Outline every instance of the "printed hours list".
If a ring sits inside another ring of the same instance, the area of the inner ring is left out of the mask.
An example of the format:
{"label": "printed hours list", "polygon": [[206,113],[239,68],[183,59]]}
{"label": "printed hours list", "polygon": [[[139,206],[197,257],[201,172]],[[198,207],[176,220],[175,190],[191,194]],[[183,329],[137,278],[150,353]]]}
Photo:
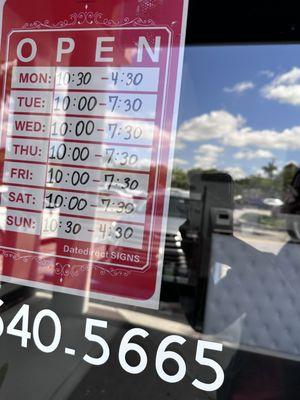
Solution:
{"label": "printed hours list", "polygon": [[[158,96],[162,97],[163,91],[160,87],[161,65],[159,58],[161,36],[153,34],[152,48],[143,33],[136,34],[137,47],[135,51],[136,63],[114,63],[112,55],[115,38],[103,38],[95,31],[95,59],[89,64],[63,66],[63,59],[72,60],[72,54],[78,46],[75,38],[57,33],[55,60],[51,65],[38,65],[39,41],[30,35],[20,40],[17,33],[14,41],[18,58],[21,62],[13,65],[8,90],[9,96],[3,180],[8,189],[1,199],[1,205],[7,208],[6,231],[35,235],[43,239],[54,238],[101,245],[142,250],[145,243],[145,229],[149,236],[151,209],[154,192],[149,186],[150,179],[155,180],[158,149],[161,132],[161,115],[157,116]],[[86,44],[81,39],[81,46]]]}

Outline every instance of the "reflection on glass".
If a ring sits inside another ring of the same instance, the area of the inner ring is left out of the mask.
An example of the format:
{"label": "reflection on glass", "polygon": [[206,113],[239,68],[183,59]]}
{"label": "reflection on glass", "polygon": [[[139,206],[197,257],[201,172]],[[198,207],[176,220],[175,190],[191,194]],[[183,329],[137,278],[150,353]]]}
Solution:
{"label": "reflection on glass", "polygon": [[[21,286],[2,285],[1,293],[7,305],[2,315],[6,322],[16,313],[15,306],[30,302],[34,312],[47,308],[57,310],[67,327],[65,343],[61,343],[61,352],[46,359],[33,348],[27,351],[36,359],[35,371],[48,365],[60,396],[61,382],[68,379],[69,361],[74,369],[85,353],[93,354],[95,349],[83,340],[84,325],[82,316],[109,321],[109,329],[103,331],[113,353],[117,353],[122,336],[129,328],[138,326],[147,329],[158,344],[166,335],[177,334],[192,340],[203,338],[224,343],[224,349],[218,360],[225,372],[225,383],[216,396],[220,399],[250,398],[255,399],[296,399],[299,393],[297,383],[300,352],[299,305],[300,194],[299,173],[299,92],[300,70],[296,46],[238,47],[187,47],[165,246],[160,311],[156,312],[99,303],[95,300],[47,291],[33,291]],[[1,151],[1,163],[6,158],[1,193],[1,241],[5,241],[5,229],[14,225],[16,233],[42,231],[41,238],[26,244],[48,255],[40,259],[6,252],[1,252],[1,270],[15,268],[23,256],[21,278],[68,285],[81,274],[84,278],[76,287],[81,290],[102,290],[100,276],[118,277],[125,273],[119,268],[114,276],[111,270],[92,267],[91,259],[126,263],[134,254],[122,254],[117,261],[113,250],[117,240],[139,249],[143,233],[150,230],[147,205],[160,198],[160,192],[149,190],[148,174],[152,165],[149,149],[158,129],[154,121],[131,121],[129,125],[116,117],[113,123],[105,125],[101,119],[91,124],[91,118],[59,115],[48,121],[37,115],[31,120],[43,139],[42,121],[50,132],[51,168],[43,166],[24,169],[13,157],[13,145],[22,157],[44,157],[48,150],[38,141],[40,152],[36,152],[36,147],[22,148],[22,137],[26,135],[25,120],[18,114],[7,119],[9,137],[14,126],[18,126],[18,138],[6,144],[7,156]],[[95,396],[104,391],[111,398],[116,397],[115,378],[122,375],[114,363],[106,371],[94,368],[81,368],[62,398],[79,399],[91,392]],[[71,156],[86,158],[87,153],[93,157],[104,156],[106,162],[119,167],[116,174],[105,177],[101,172],[91,173],[92,182],[85,182],[86,176],[72,163],[60,168],[60,158]],[[68,263],[57,262],[56,256],[62,249],[56,240],[58,236],[72,239],[76,235],[93,243],[85,254],[83,249],[71,242],[68,246],[77,258],[85,258],[90,261],[77,264],[75,269]],[[18,361],[15,343],[10,340],[2,354],[0,362],[0,379],[9,379],[10,369],[24,375],[25,364]],[[147,379],[153,384],[153,377],[147,369],[139,389],[135,390],[137,381],[134,376],[123,378],[130,395],[149,398]],[[133,148],[133,153],[124,156],[129,163],[138,164],[142,173],[136,174],[132,165],[122,166],[125,160],[108,149],[112,143]],[[195,397],[192,386],[183,381],[172,391],[172,398]],[[195,350],[182,346],[181,351],[196,378],[200,368],[195,364]],[[73,346],[81,355],[73,362],[60,358],[66,346],[72,354]],[[151,76],[143,90],[156,89],[157,71],[153,69]],[[45,325],[40,332],[44,340],[51,342],[51,326]],[[67,207],[69,215],[77,216],[81,222],[70,225],[62,210]],[[29,192],[18,184],[32,178],[36,184]],[[105,145],[94,145],[96,135],[105,130]],[[76,148],[84,134],[86,142],[84,152],[79,154]],[[60,68],[58,79],[68,79],[69,69]],[[44,374],[45,399],[50,398],[47,384],[50,374]],[[117,80],[122,70],[105,71]],[[65,181],[71,178],[76,184],[76,194],[70,192],[74,187]],[[41,219],[33,219],[33,213],[43,208]],[[145,341],[152,362],[153,345]],[[95,218],[95,224],[85,224],[86,218]],[[112,230],[123,237],[108,237]],[[153,96],[147,107],[152,109],[155,100]],[[62,107],[61,91],[56,106]],[[66,90],[69,86],[62,82],[59,89]],[[123,382],[117,395],[124,395]],[[137,264],[144,265],[146,261],[142,256]],[[10,108],[19,106],[11,99]],[[65,146],[73,136],[74,144]],[[7,219],[7,207],[12,208]],[[125,175],[122,170],[133,169]],[[96,222],[105,219],[113,222]]]}
{"label": "reflection on glass", "polygon": [[[299,196],[299,115],[300,96],[299,92],[300,70],[294,46],[194,47],[187,49],[185,72],[172,185],[184,189],[191,188],[189,212],[185,224],[181,226],[182,244],[187,262],[190,288],[185,292],[181,291],[181,303],[190,322],[196,329],[226,343],[228,347],[237,350],[235,356],[225,361],[227,381],[219,393],[219,399],[250,398],[297,398],[296,377],[299,371],[298,363],[300,352],[298,312],[300,308],[299,288],[300,272],[298,267],[300,235],[299,222],[300,209]],[[222,173],[232,177],[231,201],[222,188]],[[203,183],[206,175],[211,175],[211,184]]]}

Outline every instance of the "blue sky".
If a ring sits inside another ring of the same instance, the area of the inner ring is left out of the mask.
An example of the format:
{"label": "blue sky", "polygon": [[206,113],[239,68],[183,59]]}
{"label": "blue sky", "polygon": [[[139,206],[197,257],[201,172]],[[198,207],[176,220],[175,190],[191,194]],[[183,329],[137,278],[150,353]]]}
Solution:
{"label": "blue sky", "polygon": [[300,45],[274,45],[254,46],[244,46],[186,47],[185,56],[178,127],[177,146],[175,154],[175,164],[185,169],[197,166],[215,167],[236,171],[236,177],[260,172],[262,166],[274,157],[280,167],[292,160],[299,163],[300,137]]}

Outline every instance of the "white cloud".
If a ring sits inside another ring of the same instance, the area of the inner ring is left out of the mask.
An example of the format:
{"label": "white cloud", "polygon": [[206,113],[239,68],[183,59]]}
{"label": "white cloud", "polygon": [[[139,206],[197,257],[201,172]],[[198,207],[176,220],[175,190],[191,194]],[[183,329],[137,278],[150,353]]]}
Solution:
{"label": "white cloud", "polygon": [[300,76],[300,68],[296,67],[293,67],[291,70],[283,74],[277,76],[274,80],[276,83],[281,84],[294,84],[298,82],[299,82]]}
{"label": "white cloud", "polygon": [[180,158],[176,158],[176,156],[173,161],[173,165],[176,167],[179,167],[184,166],[188,164],[188,161]]}
{"label": "white cloud", "polygon": [[217,167],[218,159],[219,155],[225,150],[222,147],[214,145],[208,144],[204,144],[206,145],[202,145],[197,149],[194,151],[198,154],[194,157],[196,164],[196,166],[201,168],[205,170],[212,169]]}
{"label": "white cloud", "polygon": [[224,150],[224,148],[220,147],[220,146],[208,144],[203,144],[205,145],[202,145],[197,149],[194,151],[201,154],[215,154],[222,153]]}
{"label": "white cloud", "polygon": [[240,116],[235,116],[223,110],[213,111],[208,114],[204,114],[200,116],[196,117],[184,122],[179,128],[177,136],[178,140],[189,141],[197,141],[215,139],[221,138],[227,135],[231,132],[238,130],[245,123],[244,119]]}
{"label": "white cloud", "polygon": [[237,93],[239,94],[251,89],[252,89],[256,86],[250,81],[245,81],[237,83],[231,87],[226,87],[224,88],[224,92],[231,93]]}
{"label": "white cloud", "polygon": [[246,174],[243,169],[239,167],[233,166],[234,167],[229,167],[225,168],[225,171],[235,180],[237,180],[242,179],[246,177]]}
{"label": "white cloud", "polygon": [[291,70],[283,74],[276,76],[271,83],[263,87],[261,91],[262,95],[266,98],[270,100],[275,100],[281,103],[289,104],[294,105],[300,105],[300,68],[294,67]]}
{"label": "white cloud", "polygon": [[250,151],[242,151],[235,153],[234,158],[237,159],[245,159],[250,160],[260,158],[274,158],[274,155],[268,150],[259,149],[255,151],[248,150]]}
{"label": "white cloud", "polygon": [[300,149],[300,125],[279,131],[268,129],[256,130],[246,125],[245,119],[239,115],[234,115],[224,110],[218,110],[196,117],[185,122],[180,127],[178,133],[178,137],[183,141],[199,142],[200,141],[210,141],[214,139],[218,139],[221,145],[236,147],[245,147],[250,146],[262,149]]}
{"label": "white cloud", "polygon": [[299,162],[298,162],[294,160],[288,160],[290,161],[285,161],[283,165],[283,167],[288,165],[293,164],[297,166],[299,166]]}
{"label": "white cloud", "polygon": [[207,170],[216,168],[217,166],[217,157],[210,155],[197,155],[199,156],[195,156],[194,161],[195,159],[195,166],[204,169],[202,170]]}
{"label": "white cloud", "polygon": [[267,176],[264,170],[260,167],[253,167],[252,169],[253,173],[251,175],[257,176],[260,177],[265,177]]}
{"label": "white cloud", "polygon": [[183,142],[181,138],[177,137],[176,138],[175,146],[176,150],[181,150],[185,148],[186,148],[186,144],[184,143]]}

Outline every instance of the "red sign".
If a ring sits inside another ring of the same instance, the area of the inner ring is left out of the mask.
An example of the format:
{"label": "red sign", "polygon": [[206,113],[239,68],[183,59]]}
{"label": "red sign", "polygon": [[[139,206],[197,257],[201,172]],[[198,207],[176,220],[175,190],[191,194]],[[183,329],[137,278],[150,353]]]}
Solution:
{"label": "red sign", "polygon": [[87,289],[92,297],[153,307],[158,306],[168,205],[168,189],[170,182],[178,105],[187,7],[187,1],[128,0],[124,1],[32,0],[27,1],[7,0],[3,7],[1,47],[1,81],[2,87],[1,136],[1,218],[2,234],[0,250],[2,280],[31,286],[82,295]]}

